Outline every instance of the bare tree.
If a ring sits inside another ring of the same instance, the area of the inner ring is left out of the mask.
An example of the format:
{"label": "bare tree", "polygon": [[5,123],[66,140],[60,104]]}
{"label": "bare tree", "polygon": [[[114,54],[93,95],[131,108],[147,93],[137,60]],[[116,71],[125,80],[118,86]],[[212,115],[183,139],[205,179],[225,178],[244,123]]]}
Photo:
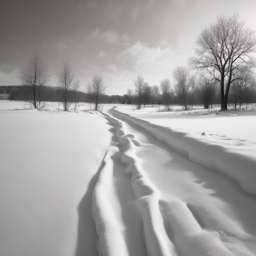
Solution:
{"label": "bare tree", "polygon": [[32,103],[34,107],[35,108],[41,107],[40,106],[41,101],[40,98],[40,86],[44,85],[46,84],[48,80],[47,67],[40,54],[36,51],[35,51],[33,56],[29,59],[26,65],[22,67],[19,73],[19,77],[23,85],[28,85],[32,87]]}
{"label": "bare tree", "polygon": [[100,101],[100,97],[104,94],[107,87],[104,83],[103,78],[101,74],[95,74],[92,81],[91,92],[92,90],[92,98],[95,104],[95,110],[98,110],[98,108]]}
{"label": "bare tree", "polygon": [[153,87],[152,85],[152,100],[154,104],[158,104],[159,102],[160,94],[160,90],[158,85],[154,85]]}
{"label": "bare tree", "polygon": [[147,84],[149,83],[145,82],[143,88],[142,98],[144,106],[144,108],[146,104],[150,104],[151,102],[152,96],[152,92],[151,87]]}
{"label": "bare tree", "polygon": [[240,21],[238,15],[232,15],[234,16],[227,17],[223,16],[219,18],[216,23],[203,30],[200,34],[196,43],[196,56],[190,60],[193,65],[196,69],[206,70],[220,83],[221,99],[221,110],[227,110],[227,106],[228,96],[231,84],[236,80],[241,78],[236,74],[240,73],[240,70],[253,63],[252,54],[255,50],[256,41],[255,36],[255,32],[245,26],[245,22]]}
{"label": "bare tree", "polygon": [[80,86],[80,82],[78,78],[76,77],[74,82],[72,90],[74,91],[74,111],[78,111],[77,110],[79,106],[78,101],[78,94]]}
{"label": "bare tree", "polygon": [[170,81],[169,79],[165,79],[163,80],[162,80],[160,85],[162,93],[162,101],[165,106],[166,109],[169,110],[170,110],[171,98],[171,88]]}
{"label": "bare tree", "polygon": [[74,89],[78,81],[74,74],[69,62],[65,61],[63,61],[60,73],[59,74],[59,85],[62,90],[61,91],[61,101],[63,104],[64,111],[68,111],[69,108],[72,102],[71,98],[70,97],[70,90]]}
{"label": "bare tree", "polygon": [[143,98],[143,90],[145,83],[145,81],[142,75],[138,75],[135,81],[134,82],[135,86],[135,90],[137,98],[137,108],[140,109],[141,107],[142,102]]}
{"label": "bare tree", "polygon": [[204,75],[202,75],[199,80],[199,84],[197,90],[197,94],[199,99],[199,103],[203,105],[205,109],[208,109],[213,103],[214,98],[216,94],[216,80],[208,77]]}
{"label": "bare tree", "polygon": [[192,76],[191,74],[188,81],[190,89],[189,92],[189,100],[192,107],[192,108],[194,107],[195,95],[196,78],[196,77],[193,73]]}
{"label": "bare tree", "polygon": [[234,102],[235,109],[237,109],[237,104],[239,104],[241,110],[243,103],[245,103],[247,99],[249,99],[252,94],[253,89],[252,88],[254,85],[254,79],[252,74],[249,69],[246,73],[246,71],[241,74],[240,75],[240,79],[234,81],[234,82],[231,88],[231,93],[233,100],[233,104]]}
{"label": "bare tree", "polygon": [[190,84],[188,80],[189,75],[189,71],[186,67],[180,66],[174,70],[173,75],[177,83],[176,85],[176,89],[178,94],[185,109],[186,111],[188,108],[187,104],[188,98],[188,93],[190,86]]}
{"label": "bare tree", "polygon": [[86,90],[88,97],[87,99],[90,104],[90,108],[91,110],[91,105],[93,98],[92,92],[92,88],[90,83],[88,83],[86,89]]}
{"label": "bare tree", "polygon": [[128,88],[127,93],[128,104],[132,104],[133,102],[133,93],[131,89],[129,89]]}

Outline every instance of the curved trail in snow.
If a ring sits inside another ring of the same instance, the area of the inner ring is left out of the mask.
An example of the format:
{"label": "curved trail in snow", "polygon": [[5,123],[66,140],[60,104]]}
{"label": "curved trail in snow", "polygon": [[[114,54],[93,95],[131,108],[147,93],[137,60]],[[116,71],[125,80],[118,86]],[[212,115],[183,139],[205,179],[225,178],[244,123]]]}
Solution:
{"label": "curved trail in snow", "polygon": [[111,127],[109,131],[113,134],[112,144],[103,161],[104,165],[94,190],[92,210],[99,239],[99,255],[177,255],[182,256],[215,255],[256,255],[256,198],[243,192],[237,182],[224,175],[212,171],[192,162],[186,157],[174,151],[149,133],[141,127],[126,119],[121,120],[119,115],[115,117],[115,111],[109,111],[114,116],[104,115]]}
{"label": "curved trail in snow", "polygon": [[142,231],[142,224],[141,217],[136,207],[135,196],[130,183],[130,176],[125,172],[126,166],[121,162],[122,148],[116,136],[116,128],[113,123],[109,122],[110,127],[109,131],[113,134],[110,148],[102,160],[102,169],[97,182],[93,193],[92,208],[92,212],[96,227],[97,233],[99,237],[98,249],[99,255],[110,256],[121,256],[131,255],[138,256],[147,254],[146,251]]}

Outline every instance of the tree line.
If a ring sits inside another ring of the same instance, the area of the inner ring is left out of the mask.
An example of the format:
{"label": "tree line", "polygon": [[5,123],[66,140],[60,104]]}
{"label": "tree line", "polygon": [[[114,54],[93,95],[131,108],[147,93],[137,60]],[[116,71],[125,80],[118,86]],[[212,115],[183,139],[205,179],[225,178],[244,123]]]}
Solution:
{"label": "tree line", "polygon": [[158,103],[164,104],[166,109],[169,109],[172,104],[180,104],[186,110],[195,104],[199,104],[204,106],[204,108],[208,108],[213,104],[220,104],[222,111],[227,110],[230,103],[234,104],[235,109],[240,105],[240,109],[244,103],[254,103],[256,100],[256,91],[255,86],[256,82],[254,70],[255,68],[255,61],[253,55],[256,49],[256,43],[255,32],[246,26],[244,22],[239,20],[238,14],[227,17],[223,16],[218,18],[216,23],[212,24],[206,28],[200,33],[196,42],[195,56],[188,59],[188,67],[184,66],[177,67],[173,72],[172,77],[174,81],[173,86],[168,78],[161,81],[160,85],[149,86],[142,75],[138,75],[134,82],[135,87],[134,91],[128,90],[126,96],[130,102],[137,104],[137,108],[141,108],[142,105]]}
{"label": "tree line", "polygon": [[[55,89],[54,94],[58,96],[58,101],[62,102],[64,111],[68,111],[73,103],[80,101],[85,101],[95,105],[93,106],[97,111],[101,102],[110,103],[121,103],[136,104],[138,108],[147,104],[163,104],[168,111],[173,104],[178,104],[183,106],[185,110],[196,105],[202,105],[206,108],[210,108],[213,104],[220,104],[222,110],[228,110],[228,104],[233,104],[235,109],[249,103],[255,103],[256,99],[256,94],[255,63],[254,56],[256,49],[256,43],[255,32],[246,26],[244,22],[239,20],[238,15],[219,17],[215,23],[207,27],[200,33],[196,42],[195,55],[188,60],[188,66],[179,66],[175,68],[172,74],[172,82],[168,79],[163,79],[159,85],[149,85],[142,75],[138,75],[134,82],[135,90],[129,89],[124,96],[116,95],[109,96],[105,94],[106,86],[103,78],[101,74],[94,74],[92,81],[88,84],[83,98],[79,90],[80,86],[79,80],[72,69],[69,62],[63,61],[58,77],[58,85]],[[43,60],[41,55],[36,52],[31,59],[21,68],[19,76],[22,85],[31,87],[31,94],[30,101],[34,108],[40,108],[45,98],[45,86],[49,79],[47,68]],[[15,91],[12,91],[12,95],[15,95]]]}
{"label": "tree line", "polygon": [[[87,93],[83,93],[79,91],[80,85],[79,79],[75,74],[69,62],[63,60],[58,77],[58,86],[50,90],[45,86],[48,82],[49,78],[47,67],[41,55],[36,51],[35,51],[34,55],[30,58],[26,64],[20,69],[19,77],[23,86],[22,90],[23,94],[27,92],[27,100],[31,102],[32,106],[37,109],[42,107],[45,101],[53,99],[58,101],[62,103],[64,112],[69,110],[73,104],[75,110],[77,102],[91,102],[95,103],[95,110],[98,110],[99,104],[102,100],[101,99],[105,92],[106,86],[104,82],[103,78],[101,74],[96,74],[93,76],[92,83],[88,85]],[[11,93],[12,95],[10,99],[15,99],[15,90],[16,92],[21,91],[16,88]],[[53,93],[51,96],[49,92]],[[48,91],[48,94],[45,92]],[[26,89],[30,89],[29,91]]]}

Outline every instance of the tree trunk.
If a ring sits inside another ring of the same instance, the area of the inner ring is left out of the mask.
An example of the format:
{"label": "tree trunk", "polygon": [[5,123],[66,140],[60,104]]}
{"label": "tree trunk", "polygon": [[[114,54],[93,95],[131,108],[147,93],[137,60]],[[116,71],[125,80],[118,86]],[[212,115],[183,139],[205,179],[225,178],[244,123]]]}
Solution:
{"label": "tree trunk", "polygon": [[64,111],[67,111],[67,89],[65,85],[64,92]]}
{"label": "tree trunk", "polygon": [[33,87],[33,102],[34,108],[37,108],[36,95],[36,86],[34,83],[32,87]]}
{"label": "tree trunk", "polygon": [[94,96],[96,97],[95,102],[95,109],[97,112],[98,108],[98,95]]}

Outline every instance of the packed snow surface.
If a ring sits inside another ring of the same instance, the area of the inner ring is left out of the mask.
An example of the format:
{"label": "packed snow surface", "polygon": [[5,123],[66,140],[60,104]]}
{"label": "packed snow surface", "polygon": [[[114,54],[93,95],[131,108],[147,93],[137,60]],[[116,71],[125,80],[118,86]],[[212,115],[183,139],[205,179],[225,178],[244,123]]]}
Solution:
{"label": "packed snow surface", "polygon": [[[236,126],[232,131],[232,137],[228,131],[228,119],[244,117],[231,115],[219,116],[215,114],[203,115],[195,111],[193,116],[177,111],[178,114],[159,112],[152,108],[136,110],[132,107],[107,105],[101,107],[105,112],[83,111],[89,107],[82,104],[77,113],[56,111],[56,103],[48,104],[47,111],[30,110],[28,105],[4,101],[0,103],[0,160],[1,164],[0,205],[0,255],[62,255],[139,256],[143,255],[156,256],[179,256],[256,255],[256,226],[255,165],[253,133],[240,136]],[[224,125],[212,126],[221,117]],[[244,140],[243,145],[236,146],[237,140]],[[223,135],[230,139],[228,143],[223,139]],[[220,161],[221,165],[216,163],[216,158]],[[251,123],[255,116],[251,115]]]}

